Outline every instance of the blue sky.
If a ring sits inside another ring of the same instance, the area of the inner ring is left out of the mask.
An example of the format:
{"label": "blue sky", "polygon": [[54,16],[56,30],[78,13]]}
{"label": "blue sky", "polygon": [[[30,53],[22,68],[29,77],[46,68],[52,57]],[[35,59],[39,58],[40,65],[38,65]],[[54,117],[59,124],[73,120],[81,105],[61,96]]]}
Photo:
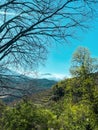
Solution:
{"label": "blue sky", "polygon": [[44,64],[46,65],[44,66],[40,66],[37,71],[34,72],[31,70],[27,72],[27,70],[25,73],[24,68],[22,71],[22,68],[15,70],[19,73],[25,74],[26,75],[30,77],[44,78],[53,79],[57,79],[57,80],[66,78],[71,76],[69,70],[71,63],[71,61],[72,55],[78,46],[83,46],[89,49],[92,57],[97,57],[98,59],[98,19],[94,20],[91,24],[89,29],[83,32],[82,32],[79,30],[76,35],[78,34],[77,39],[71,39],[69,43],[64,43],[60,44],[52,43],[54,44],[50,46],[49,51],[47,58],[47,59]]}
{"label": "blue sky", "polygon": [[58,78],[69,77],[70,75],[69,70],[71,63],[71,58],[73,53],[76,49],[78,46],[82,46],[86,47],[90,50],[92,58],[93,57],[98,57],[98,21],[96,21],[92,23],[91,28],[90,28],[86,31],[81,33],[78,37],[79,37],[79,40],[71,40],[71,43],[66,43],[62,45],[60,44],[56,45],[56,44],[49,49],[49,52],[47,60],[44,67],[43,66],[39,68],[39,72],[44,75],[44,73],[46,73],[45,76],[50,77],[51,77],[51,75]]}
{"label": "blue sky", "polygon": [[[39,67],[37,76],[41,77],[45,77],[46,79],[46,77],[50,78],[55,77],[53,78],[61,79],[65,77],[69,77],[70,76],[69,69],[70,68],[72,55],[78,46],[82,46],[86,47],[90,50],[92,57],[98,57],[98,42],[97,44],[98,40],[98,19],[93,19],[92,21],[88,23],[90,28],[86,31],[82,32],[80,30],[76,30],[78,31],[77,34],[76,34],[79,40],[73,39],[71,39],[69,43],[62,43],[62,46],[60,42],[60,44],[52,43],[54,44],[50,46],[49,51],[46,62],[45,61],[45,66],[43,66]],[[25,73],[24,69],[23,71],[22,68],[19,70],[15,70],[21,73]],[[28,73],[30,74],[28,75],[33,77],[34,73],[30,71],[30,72],[25,72],[27,73]],[[14,15],[14,13],[13,12],[9,12],[6,14],[10,15]],[[0,14],[4,14],[4,12],[0,12]]]}

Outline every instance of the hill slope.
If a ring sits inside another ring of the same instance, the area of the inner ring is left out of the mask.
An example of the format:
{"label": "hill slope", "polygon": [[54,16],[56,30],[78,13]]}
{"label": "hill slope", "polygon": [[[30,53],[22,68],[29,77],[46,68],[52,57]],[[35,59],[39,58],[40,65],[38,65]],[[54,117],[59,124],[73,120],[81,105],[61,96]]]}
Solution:
{"label": "hill slope", "polygon": [[[57,83],[56,81],[52,80],[44,79],[40,79],[28,78],[27,76],[15,74],[13,72],[11,76],[11,72],[7,70],[8,72],[8,73],[4,75],[2,73],[0,76],[1,76],[0,80],[1,78],[0,83],[0,98],[3,98],[3,100],[8,102],[13,101],[13,99],[19,98],[24,96],[27,95],[32,95],[32,94],[40,92],[48,89],[52,87],[50,86],[52,86]],[[10,72],[10,76],[9,74]]]}

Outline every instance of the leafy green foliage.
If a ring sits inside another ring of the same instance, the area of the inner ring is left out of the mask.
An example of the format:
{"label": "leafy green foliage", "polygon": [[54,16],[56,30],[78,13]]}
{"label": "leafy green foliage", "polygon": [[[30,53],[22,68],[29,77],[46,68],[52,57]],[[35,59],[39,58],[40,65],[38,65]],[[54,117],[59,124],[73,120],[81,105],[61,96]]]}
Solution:
{"label": "leafy green foliage", "polygon": [[78,47],[76,51],[74,53],[72,59],[72,64],[70,70],[71,74],[76,77],[79,76],[86,76],[91,73],[93,73],[97,71],[98,71],[98,59],[96,58],[92,58],[88,49],[84,47]]}
{"label": "leafy green foliage", "polygon": [[3,120],[2,122],[3,112],[4,112],[6,108],[5,104],[1,101],[0,102],[0,130],[2,130]]}
{"label": "leafy green foliage", "polygon": [[[38,95],[38,99],[39,97],[40,99],[43,94],[47,96],[49,97],[47,98],[42,98],[47,100],[43,103],[43,107],[41,103],[37,104],[38,102],[34,102],[37,103],[35,104],[28,100],[21,101],[21,102],[12,107],[7,107],[0,110],[2,110],[0,114],[1,118],[0,123],[2,124],[0,130],[98,130],[98,74],[96,73],[92,74],[92,64],[90,66],[90,64],[92,60],[87,49],[80,48],[80,53],[79,51],[75,54],[75,58],[79,66],[78,68],[72,68],[74,71],[75,77],[73,78],[67,79],[60,82],[53,86],[51,98],[49,98],[51,91],[49,94],[41,93],[41,96]],[[89,67],[88,64],[88,63],[85,62],[89,62]]]}
{"label": "leafy green foliage", "polygon": [[59,119],[61,123],[63,130],[67,129],[70,130],[87,130],[88,125],[90,129],[95,130],[95,129],[98,130],[95,128],[98,128],[97,125],[96,121],[94,117],[95,116],[93,112],[92,114],[91,106],[86,104],[81,103],[79,104],[74,104],[68,103],[65,105],[65,109],[60,116]]}
{"label": "leafy green foliage", "polygon": [[[52,110],[56,111],[57,113],[59,125],[58,129],[65,130],[97,130],[98,128],[98,93],[98,84],[95,83],[95,76],[94,78],[92,74],[92,76],[88,77],[85,79],[82,77],[78,77],[65,80],[62,84],[62,86],[65,92],[64,97],[61,101],[56,102],[55,106],[51,106],[54,108]],[[59,84],[58,82],[58,87],[60,83],[60,87],[61,86],[60,82]]]}
{"label": "leafy green foliage", "polygon": [[63,98],[61,98],[55,102],[56,101],[52,101],[50,104],[50,106],[47,106],[47,108],[37,104],[38,105],[33,104],[32,102],[28,100],[26,101],[22,101],[14,106],[12,107],[7,107],[2,111],[3,115],[1,119],[2,124],[0,129],[3,130],[51,130],[97,130],[98,128],[98,109],[97,111],[98,105],[98,84],[95,83],[95,77],[91,76],[85,79],[82,77],[73,78],[64,80],[62,83],[62,81],[57,84],[53,89],[54,93],[59,94],[59,88],[63,90],[64,91]]}
{"label": "leafy green foliage", "polygon": [[4,123],[3,130],[33,130],[33,129],[35,130],[39,128],[40,130],[44,129],[42,130],[48,130],[49,127],[52,127],[52,125],[55,125],[56,117],[51,111],[44,108],[40,106],[37,106],[28,101],[29,102],[22,102],[17,105],[16,106],[11,108],[9,107],[7,107],[4,113],[3,118],[4,119],[2,119]]}
{"label": "leafy green foliage", "polygon": [[[98,82],[96,82],[96,76],[95,76],[92,74],[91,73],[88,77],[84,78],[84,76],[67,79],[61,83],[59,82],[56,86],[55,85],[53,90],[55,91],[55,87],[58,88],[60,87],[64,89],[64,96],[60,102],[59,100],[56,104],[56,106],[52,106],[54,111],[56,110],[59,113],[55,113],[58,115],[58,119],[59,125],[58,129],[65,130],[97,130],[98,128],[98,93]],[[59,107],[59,111],[58,109]],[[57,86],[59,87],[56,87]]]}
{"label": "leafy green foliage", "polygon": [[55,101],[59,101],[57,100],[61,99],[62,96],[63,98],[65,91],[64,90],[64,86],[63,88],[62,84],[58,83],[60,84],[56,84],[53,88],[53,94],[52,99]]}

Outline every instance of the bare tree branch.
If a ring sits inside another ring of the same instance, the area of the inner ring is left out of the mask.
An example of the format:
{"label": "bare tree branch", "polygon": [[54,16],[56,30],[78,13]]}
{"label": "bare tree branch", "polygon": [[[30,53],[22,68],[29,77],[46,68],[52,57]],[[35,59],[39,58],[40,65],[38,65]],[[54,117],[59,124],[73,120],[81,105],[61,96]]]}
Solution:
{"label": "bare tree branch", "polygon": [[[85,25],[85,21],[87,20],[90,15],[92,11],[92,5],[97,3],[97,1],[85,0],[86,1],[74,0],[68,0],[60,2],[59,0],[58,0],[53,3],[53,1],[49,0],[48,1],[44,0],[40,1],[37,0],[29,1],[28,2],[24,0],[21,1],[17,0],[11,0],[7,1],[1,2],[0,6],[1,12],[4,12],[0,15],[3,21],[0,24],[0,30],[1,34],[0,39],[0,60],[2,60],[7,57],[12,57],[12,59],[21,55],[22,50],[25,50],[28,48],[28,51],[32,51],[37,50],[37,48],[41,51],[39,54],[41,59],[46,59],[42,57],[46,54],[41,56],[42,53],[46,53],[47,47],[48,46],[44,44],[52,41],[48,41],[46,40],[50,38],[49,37],[55,40],[61,39],[59,38],[66,39],[70,37],[68,36],[72,37],[72,31],[70,30],[75,30],[77,27],[82,28],[88,27]],[[21,61],[23,60],[24,62],[24,57],[23,55]],[[28,54],[26,50],[25,52],[24,55]],[[35,58],[35,59],[37,63],[38,57]],[[32,54],[33,58],[34,54]],[[32,61],[28,60],[30,61],[28,63]]]}
{"label": "bare tree branch", "polygon": [[81,0],[55,0],[57,1],[49,0],[27,0],[29,1],[23,0],[2,0],[4,1],[0,1],[0,66],[4,66],[9,64],[12,65],[17,65],[21,66],[25,68],[32,68],[40,63],[44,63],[43,62],[46,58],[46,56],[49,44],[52,42],[56,41],[66,43],[69,39],[74,37],[75,32],[79,31],[79,29],[87,29],[88,27],[88,19],[91,19],[94,15],[94,11],[96,11],[98,0]]}

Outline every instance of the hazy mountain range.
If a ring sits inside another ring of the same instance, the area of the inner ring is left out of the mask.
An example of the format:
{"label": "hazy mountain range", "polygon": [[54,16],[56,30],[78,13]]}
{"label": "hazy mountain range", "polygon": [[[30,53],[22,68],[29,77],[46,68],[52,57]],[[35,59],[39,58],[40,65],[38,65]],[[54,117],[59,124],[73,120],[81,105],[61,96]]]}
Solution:
{"label": "hazy mountain range", "polygon": [[10,101],[18,97],[20,98],[21,97],[25,95],[28,95],[42,91],[43,91],[50,88],[55,84],[58,82],[54,80],[51,80],[43,78],[38,79],[27,77],[29,76],[22,75],[13,71],[9,70],[11,69],[6,68],[4,71],[3,68],[0,74],[0,97],[4,99],[2,100]]}

